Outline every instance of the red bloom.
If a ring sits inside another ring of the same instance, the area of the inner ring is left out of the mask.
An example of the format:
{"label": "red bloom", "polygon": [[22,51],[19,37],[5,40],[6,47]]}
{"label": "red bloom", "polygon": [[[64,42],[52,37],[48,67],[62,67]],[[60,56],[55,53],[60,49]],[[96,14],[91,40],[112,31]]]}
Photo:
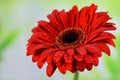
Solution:
{"label": "red bloom", "polygon": [[32,30],[33,34],[31,38],[28,40],[27,55],[32,55],[32,60],[33,62],[37,62],[38,67],[41,68],[47,62],[48,65],[47,66],[46,72],[48,76],[51,76],[57,68],[61,73],[65,74],[67,70],[73,72],[73,73],[77,71],[77,70],[82,71],[84,71],[84,69],[91,70],[93,65],[96,66],[98,65],[99,61],[99,59],[98,58],[102,56],[102,52],[104,52],[108,55],[110,55],[110,50],[108,44],[114,46],[115,48],[115,45],[113,41],[114,38],[115,40],[115,36],[107,31],[111,30],[115,30],[117,28],[113,25],[115,24],[107,21],[110,19],[111,19],[107,13],[108,12],[96,12],[97,6],[93,4],[92,5],[88,7],[88,6],[83,8],[79,11],[76,5],[70,11],[66,12],[63,10],[61,11],[55,10],[50,14],[47,16],[49,20],[49,22],[45,21],[39,21],[37,26]]}

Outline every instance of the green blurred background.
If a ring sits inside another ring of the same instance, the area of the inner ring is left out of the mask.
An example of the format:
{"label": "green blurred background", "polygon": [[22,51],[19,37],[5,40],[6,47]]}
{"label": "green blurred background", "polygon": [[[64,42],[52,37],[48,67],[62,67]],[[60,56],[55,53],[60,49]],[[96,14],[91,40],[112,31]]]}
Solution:
{"label": "green blurred background", "polygon": [[99,7],[98,6],[98,11],[105,11],[109,12],[109,14],[113,19],[109,21],[111,21],[115,23],[117,27],[117,31],[113,31],[113,32],[117,37],[116,41],[115,39],[116,44],[116,48],[110,47],[111,49],[111,57],[109,57],[105,54],[103,52],[103,56],[100,58],[100,62],[98,66],[99,67],[92,67],[94,68],[90,71],[85,70],[84,72],[80,72],[79,79],[80,80],[120,80],[120,32],[120,0],[0,0],[0,80],[72,80],[74,74],[68,72],[64,75],[62,74],[57,70],[51,78],[48,78],[45,73],[46,65],[40,70],[41,69],[38,69],[36,64],[32,63],[31,58],[26,56],[26,46],[28,38],[30,38],[31,34],[31,29],[36,25],[38,20],[49,20],[46,18],[47,14],[51,13],[53,9],[57,9],[60,10],[65,9],[67,12],[73,5],[77,5],[80,9],[84,6],[88,6],[93,3],[97,4]]}

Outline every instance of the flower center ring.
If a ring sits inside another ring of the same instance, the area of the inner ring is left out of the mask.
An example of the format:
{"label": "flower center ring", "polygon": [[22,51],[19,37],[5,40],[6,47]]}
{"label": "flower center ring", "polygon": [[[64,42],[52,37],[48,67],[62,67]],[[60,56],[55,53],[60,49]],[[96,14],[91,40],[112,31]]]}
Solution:
{"label": "flower center ring", "polygon": [[58,47],[65,48],[72,47],[76,47],[80,45],[84,40],[85,39],[85,35],[82,29],[81,28],[77,28],[72,27],[65,29],[58,34],[55,39],[55,43]]}

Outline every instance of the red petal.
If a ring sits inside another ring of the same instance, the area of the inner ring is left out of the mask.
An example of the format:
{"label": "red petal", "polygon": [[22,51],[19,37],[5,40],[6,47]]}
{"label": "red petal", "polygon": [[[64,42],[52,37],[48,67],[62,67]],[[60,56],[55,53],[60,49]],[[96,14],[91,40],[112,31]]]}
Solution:
{"label": "red petal", "polygon": [[85,55],[86,55],[86,49],[83,47],[77,47],[76,50],[78,53],[78,54]]}
{"label": "red petal", "polygon": [[64,61],[67,63],[72,63],[73,59],[71,55],[65,54],[64,55]]}
{"label": "red petal", "polygon": [[79,13],[79,23],[83,30],[85,31],[86,28],[88,23],[87,22],[88,16],[85,14],[88,14],[88,11],[89,7],[85,7],[81,9]]}
{"label": "red petal", "polygon": [[93,65],[96,66],[98,66],[99,61],[98,57],[94,57],[93,61]]}
{"label": "red petal", "polygon": [[50,42],[50,38],[48,41],[47,39],[45,40],[46,39],[34,38],[35,39],[31,41],[31,44],[42,45],[49,46],[50,47],[55,45],[51,42],[52,40],[52,38]]}
{"label": "red petal", "polygon": [[[41,54],[37,63],[38,67],[41,68],[45,62],[48,55],[52,53],[56,50],[58,49],[54,49],[52,48],[47,50],[46,50],[43,52]],[[41,65],[41,63],[42,63],[42,64]]]}
{"label": "red petal", "polygon": [[101,51],[96,54],[93,54],[93,56],[97,57],[101,57],[102,55],[102,50],[99,50]]}
{"label": "red petal", "polygon": [[54,63],[53,62],[53,55],[49,55],[46,60],[48,64]]}
{"label": "red petal", "polygon": [[84,63],[81,61],[76,63],[76,68],[81,71],[84,71],[85,67],[84,68]]}
{"label": "red petal", "polygon": [[116,39],[116,37],[112,34],[108,32],[104,32],[100,35],[103,36],[108,36],[108,38],[112,39]]}
{"label": "red petal", "polygon": [[78,22],[79,17],[78,14],[78,10],[77,6],[73,6],[72,10],[69,11],[70,15],[70,19],[71,27],[79,27]]}
{"label": "red petal", "polygon": [[100,28],[97,29],[93,31],[88,35],[87,40],[89,42],[96,38],[97,37],[101,34],[101,31],[102,33],[105,29],[100,27]]}
{"label": "red petal", "polygon": [[116,27],[114,25],[116,24],[112,23],[105,23],[107,24],[103,27],[107,30],[116,30]]}
{"label": "red petal", "polygon": [[74,66],[73,65],[71,72],[74,73],[77,71],[76,67]]}
{"label": "red petal", "polygon": [[33,28],[32,31],[33,33],[40,32],[40,28],[37,26]]}
{"label": "red petal", "polygon": [[86,66],[87,70],[91,70],[92,68],[92,64],[86,64]]}
{"label": "red petal", "polygon": [[65,65],[67,70],[71,71],[73,68],[73,64],[70,63],[66,63]]}
{"label": "red petal", "polygon": [[104,41],[104,42],[109,44],[110,46],[111,44],[114,48],[116,46],[113,40],[111,39],[102,40]]}
{"label": "red petal", "polygon": [[63,10],[64,11],[61,11],[59,15],[60,15],[60,17],[61,21],[65,28],[68,28],[69,26],[69,21],[68,23],[69,18],[68,13]]}
{"label": "red petal", "polygon": [[116,27],[114,26],[109,26],[104,29],[108,30],[116,30]]}
{"label": "red petal", "polygon": [[113,34],[106,32],[102,32],[99,36],[95,38],[91,41],[92,43],[98,41],[102,40],[105,41],[103,40],[115,39],[116,38]]}
{"label": "red petal", "polygon": [[53,59],[55,54],[57,53],[55,52],[52,53],[48,55],[46,60],[48,64],[49,64],[53,63]]}
{"label": "red petal", "polygon": [[96,17],[94,17],[93,21],[94,21],[92,25],[91,26],[93,27],[91,31],[93,31],[99,27],[103,27],[110,18],[107,14],[107,12],[101,12],[103,13],[98,12],[100,13],[96,13]]}
{"label": "red petal", "polygon": [[57,51],[54,56],[54,60],[55,62],[59,61],[62,56],[63,58],[63,56],[65,52],[63,51]]}
{"label": "red petal", "polygon": [[26,55],[28,56],[34,54],[34,52],[30,50],[32,49],[37,45],[35,44],[29,44],[27,48],[27,54]]}
{"label": "red petal", "polygon": [[106,32],[101,32],[105,30],[104,28],[99,28],[101,29],[98,29],[92,32],[88,38],[89,43],[90,41],[93,42],[100,40],[106,39],[110,38],[108,39],[115,39],[116,38],[113,34]]}
{"label": "red petal", "polygon": [[89,45],[85,45],[85,47],[88,51],[92,53],[96,53],[100,52],[99,48],[97,46]]}
{"label": "red petal", "polygon": [[67,73],[66,72],[66,66],[64,65],[60,66],[62,67],[58,67],[58,70],[63,74]]}
{"label": "red petal", "polygon": [[91,22],[93,17],[94,17],[95,12],[97,9],[97,5],[93,4],[92,4],[89,9],[90,10],[89,13],[90,22]]}
{"label": "red petal", "polygon": [[40,21],[39,20],[38,25],[41,30],[41,31],[45,31],[46,33],[50,33],[50,36],[52,33],[52,35],[57,31],[55,29],[51,27],[49,23],[45,21]]}
{"label": "red petal", "polygon": [[[79,16],[80,16],[79,21],[80,25],[83,29],[84,30],[86,31],[86,29],[88,33],[90,30],[89,28],[91,27],[88,28],[89,24],[92,22],[95,12],[97,8],[97,6],[93,4],[89,7],[85,7],[81,9]],[[88,32],[88,30],[89,30],[89,31]]]}
{"label": "red petal", "polygon": [[83,70],[85,69],[82,64],[78,69],[81,71],[85,71]]}
{"label": "red petal", "polygon": [[70,13],[69,12],[69,17],[70,27],[74,27],[74,14]]}
{"label": "red petal", "polygon": [[32,61],[34,62],[38,61],[38,60],[40,56],[41,55],[34,54],[32,57]]}
{"label": "red petal", "polygon": [[55,10],[51,13],[53,14],[50,14],[47,16],[50,21],[54,26],[55,29],[59,31],[63,30],[64,27],[62,26],[60,21],[59,12],[56,10]]}
{"label": "red petal", "polygon": [[59,61],[55,63],[57,67],[58,67],[62,66],[64,62],[63,58],[62,57],[60,61],[59,59]]}
{"label": "red petal", "polygon": [[87,32],[90,33],[92,28],[94,27],[90,26],[89,25],[92,25],[90,24],[94,22],[92,22],[93,20],[94,15],[95,17],[95,12],[97,9],[97,5],[93,4],[89,7],[88,16],[88,18],[87,22],[89,23],[87,23],[89,27],[88,29],[87,27]]}
{"label": "red petal", "polygon": [[31,38],[30,37],[29,42],[37,43],[41,43],[38,41],[43,41],[52,42],[53,40],[53,39],[48,33],[42,32],[37,33],[33,34]]}
{"label": "red petal", "polygon": [[106,53],[106,54],[110,56],[110,50],[107,44],[102,42],[98,42],[98,46],[100,47],[102,51]]}
{"label": "red petal", "polygon": [[[31,49],[32,52],[39,51],[42,49],[42,50],[46,48],[47,48],[49,47],[44,45],[38,44],[37,46],[33,47],[32,51]],[[40,52],[39,54],[41,54]]]}
{"label": "red petal", "polygon": [[41,44],[38,44],[38,45],[31,48],[28,47],[29,49],[27,53],[28,56],[32,54],[36,54],[37,53],[41,54],[41,52],[45,50],[45,49],[49,47]]}
{"label": "red petal", "polygon": [[64,51],[60,51],[56,52],[56,54],[54,56],[54,61],[57,67],[58,65],[58,67],[61,66],[63,63],[63,59]]}
{"label": "red petal", "polygon": [[93,58],[89,55],[85,55],[84,57],[84,61],[87,63],[92,63],[93,62]]}
{"label": "red petal", "polygon": [[66,50],[67,54],[72,55],[74,54],[74,49],[68,49]]}
{"label": "red petal", "polygon": [[74,55],[73,55],[76,60],[78,61],[82,61],[83,59],[83,55],[75,53]]}
{"label": "red petal", "polygon": [[41,67],[45,64],[45,60],[41,62],[40,63],[38,60],[37,65],[39,68],[43,68]]}
{"label": "red petal", "polygon": [[56,68],[55,64],[48,64],[46,71],[46,72],[49,77],[52,76],[53,73],[55,72]]}

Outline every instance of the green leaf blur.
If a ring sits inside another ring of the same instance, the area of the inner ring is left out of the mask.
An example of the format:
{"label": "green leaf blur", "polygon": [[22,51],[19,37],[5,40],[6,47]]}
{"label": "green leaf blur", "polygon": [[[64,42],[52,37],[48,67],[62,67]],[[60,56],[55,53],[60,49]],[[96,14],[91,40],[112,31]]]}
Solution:
{"label": "green leaf blur", "polygon": [[[3,54],[2,54],[4,50],[10,46],[10,44],[11,46],[13,42],[14,44],[14,42],[20,33],[21,30],[17,28],[17,29],[14,30],[10,32],[7,32],[7,35],[4,35],[4,38],[1,38],[0,47],[0,61],[2,58]],[[1,36],[2,36],[2,35],[1,34]]]}

